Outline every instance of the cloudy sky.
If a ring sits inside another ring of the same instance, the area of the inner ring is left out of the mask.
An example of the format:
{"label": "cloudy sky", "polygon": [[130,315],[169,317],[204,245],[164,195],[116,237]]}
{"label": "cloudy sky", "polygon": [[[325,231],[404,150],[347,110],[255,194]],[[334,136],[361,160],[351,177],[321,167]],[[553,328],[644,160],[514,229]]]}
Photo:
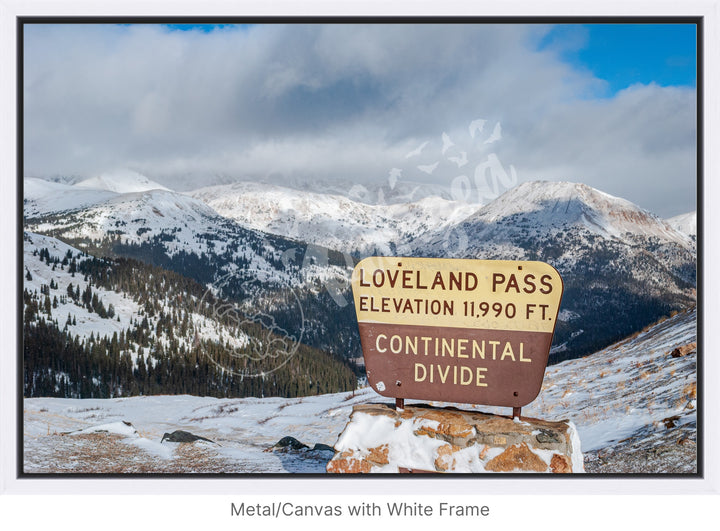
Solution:
{"label": "cloudy sky", "polygon": [[25,24],[24,29],[24,167],[26,177],[87,176],[129,168],[179,191],[232,180],[270,180],[291,183],[325,180],[393,186],[399,181],[439,184],[472,201],[526,180],[578,181],[627,199],[664,217],[695,210],[697,122],[695,26],[691,25],[529,25],[435,24],[379,25],[316,24],[217,26]]}

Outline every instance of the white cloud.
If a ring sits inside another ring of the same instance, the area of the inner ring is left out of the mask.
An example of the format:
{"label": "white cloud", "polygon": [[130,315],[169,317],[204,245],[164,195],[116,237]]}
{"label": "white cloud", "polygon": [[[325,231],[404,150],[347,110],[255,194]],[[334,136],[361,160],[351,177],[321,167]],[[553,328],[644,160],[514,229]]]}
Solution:
{"label": "white cloud", "polygon": [[[666,215],[694,209],[695,94],[687,89],[635,86],[609,99],[592,98],[605,84],[586,71],[577,71],[561,60],[563,46],[577,46],[581,38],[536,51],[546,26],[399,25],[340,25],[255,26],[243,29],[226,28],[207,33],[195,31],[169,31],[158,26],[25,25],[25,166],[27,175],[94,174],[116,167],[131,167],[162,183],[182,189],[203,185],[220,175],[248,179],[279,173],[303,179],[333,178],[386,181],[390,168],[438,165],[431,175],[420,172],[416,178],[447,184],[462,171],[469,174],[491,154],[517,169],[519,180],[546,178],[582,181]],[[495,126],[502,130],[502,139],[484,146]],[[427,142],[419,156],[407,161],[406,155]],[[442,153],[442,133],[455,144]],[[486,120],[482,133],[471,126]],[[469,160],[462,168],[450,159]]]}

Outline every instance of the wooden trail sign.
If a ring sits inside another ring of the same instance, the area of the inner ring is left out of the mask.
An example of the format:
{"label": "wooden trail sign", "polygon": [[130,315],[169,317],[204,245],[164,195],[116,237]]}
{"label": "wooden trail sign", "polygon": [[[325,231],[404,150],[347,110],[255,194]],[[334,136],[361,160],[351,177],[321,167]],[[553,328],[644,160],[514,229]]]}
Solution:
{"label": "wooden trail sign", "polygon": [[352,288],[369,384],[381,395],[401,399],[406,398],[502,406],[520,408],[536,398],[541,388],[563,291],[563,282],[558,272],[546,263],[534,261],[492,261],[488,260],[370,257],[359,262],[353,271]]}

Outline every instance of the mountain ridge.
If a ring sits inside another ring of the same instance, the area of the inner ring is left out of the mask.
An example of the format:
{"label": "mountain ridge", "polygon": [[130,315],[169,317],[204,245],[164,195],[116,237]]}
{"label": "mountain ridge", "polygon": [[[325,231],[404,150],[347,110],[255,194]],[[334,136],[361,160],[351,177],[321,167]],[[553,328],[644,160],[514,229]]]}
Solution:
{"label": "mountain ridge", "polygon": [[[115,195],[85,208],[26,218],[27,229],[54,235],[100,255],[134,257],[187,275],[206,285],[212,285],[232,271],[259,270],[302,291],[300,297],[313,321],[309,328],[313,345],[350,358],[361,357],[349,280],[353,264],[367,253],[395,256],[527,260],[543,260],[559,270],[566,284],[551,362],[587,354],[666,315],[694,303],[696,296],[696,242],[656,216],[627,201],[577,183],[535,182],[521,184],[480,209],[454,210],[452,201],[428,199],[408,205],[369,207],[333,195],[303,194],[265,185],[232,185],[248,197],[270,189],[268,196],[253,201],[256,225],[250,227],[221,215],[201,199],[171,191],[155,190]],[[364,212],[348,241],[356,245],[364,234],[372,235],[351,255],[347,248],[338,250],[320,229],[347,228],[337,221],[353,216],[347,212]],[[289,216],[277,232],[289,232],[292,222],[303,227],[293,238],[261,230],[269,202]],[[318,228],[323,245],[308,243],[305,234]],[[394,211],[411,218],[413,223],[392,225]],[[289,325],[296,318],[286,311],[281,319]],[[240,286],[236,283],[225,287],[230,297]],[[211,189],[211,197],[218,198],[226,188]],[[297,215],[297,204],[304,210]]]}
{"label": "mountain ridge", "polygon": [[243,182],[197,189],[185,194],[203,201],[220,214],[241,224],[261,231],[295,238],[315,244],[354,254],[367,255],[376,252],[389,254],[406,247],[412,238],[423,232],[456,223],[477,209],[477,205],[435,197],[427,197],[408,203],[370,204],[334,193],[321,193],[299,190],[271,184]]}
{"label": "mountain ridge", "polygon": [[546,181],[531,181],[520,184],[481,208],[464,222],[482,221],[492,223],[517,215],[543,211],[546,215],[542,217],[536,216],[535,221],[550,227],[560,227],[575,224],[580,224],[599,234],[620,239],[627,232],[671,240],[683,245],[692,246],[691,240],[674,229],[664,220],[625,199],[616,197],[581,183]]}

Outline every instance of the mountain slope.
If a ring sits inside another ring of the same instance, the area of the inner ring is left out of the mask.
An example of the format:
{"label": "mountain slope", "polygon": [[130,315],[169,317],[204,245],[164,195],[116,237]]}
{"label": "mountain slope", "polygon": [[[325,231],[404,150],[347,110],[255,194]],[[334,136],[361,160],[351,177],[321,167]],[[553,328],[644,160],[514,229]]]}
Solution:
{"label": "mountain slope", "polygon": [[216,296],[198,283],[175,273],[128,259],[98,259],[48,236],[24,233],[24,392],[27,396],[103,397],[166,393],[190,393],[214,396],[298,396],[354,388],[356,379],[351,370],[337,359],[302,343],[302,337],[278,325],[269,314]]}
{"label": "mountain slope", "polygon": [[141,192],[153,190],[169,190],[161,185],[136,172],[125,170],[100,175],[82,181],[70,183],[49,181],[35,178],[24,178],[24,217],[33,218],[58,212],[71,211],[86,208],[103,203],[124,193]]}
{"label": "mountain slope", "polygon": [[615,197],[580,183],[535,181],[520,184],[478,210],[475,214],[465,219],[463,224],[473,228],[476,235],[496,239],[521,235],[541,235],[571,229],[583,229],[592,234],[632,245],[638,238],[655,239],[663,243],[672,243],[687,249],[694,249],[694,244],[689,237],[673,228],[669,223],[623,199]]}
{"label": "mountain slope", "polygon": [[[79,189],[93,195],[90,202],[72,186],[51,184],[71,189],[62,210],[41,210],[37,195],[26,200],[24,225],[27,231],[51,235],[96,256],[133,258],[187,276],[208,287],[221,290],[224,296],[235,300],[242,299],[265,308],[296,334],[302,333],[308,343],[319,348],[352,358],[359,355],[359,339],[352,325],[353,311],[347,304],[351,259],[329,249],[247,228],[219,215],[202,201],[172,191],[156,189],[138,192],[118,193],[92,189]],[[296,310],[280,307],[274,301],[279,291],[293,290],[307,312],[303,320]],[[344,332],[333,323],[339,317]],[[32,191],[40,187],[31,182],[28,187]]]}
{"label": "mountain slope", "polygon": [[407,244],[421,234],[458,222],[477,210],[478,206],[435,197],[426,197],[415,202],[387,204],[369,204],[331,193],[319,193],[260,183],[241,182],[233,184],[203,188],[187,193],[192,197],[203,201],[220,214],[250,228],[297,239],[325,247],[364,256],[371,254],[390,254],[407,252]]}
{"label": "mountain slope", "polygon": [[[401,176],[397,176],[391,183],[389,177],[387,182],[368,182],[360,183],[354,180],[337,178],[331,179],[313,179],[301,178],[285,175],[271,175],[265,177],[260,181],[251,181],[265,185],[282,187],[301,193],[327,194],[346,198],[369,205],[400,204],[417,202],[423,199],[433,197],[449,200],[455,199],[450,185],[434,184],[409,180]],[[210,186],[232,185],[247,182],[231,178],[214,182]]]}
{"label": "mountain slope", "polygon": [[[695,240],[629,202],[576,183],[533,182],[521,184],[480,209],[435,198],[408,204],[373,206],[330,195],[307,193],[267,185],[242,183],[199,190],[190,196],[164,190],[116,194],[109,198],[95,196],[95,203],[68,211],[31,215],[34,199],[26,201],[26,228],[52,235],[101,256],[122,256],[134,258],[184,274],[203,284],[222,288],[225,296],[249,298],[268,307],[287,329],[302,329],[310,345],[349,358],[360,358],[360,346],[348,278],[355,259],[327,247],[379,254],[456,258],[543,260],[557,268],[564,278],[565,290],[551,358],[555,362],[591,353],[695,301],[696,269]],[[245,293],[243,280],[232,275],[246,270],[295,290],[305,313],[302,323],[297,313],[272,303],[274,289],[263,289],[263,297]],[[205,200],[239,221],[222,217]],[[306,241],[322,242],[326,245],[308,245]],[[258,229],[285,234],[269,234]]]}
{"label": "mountain slope", "polygon": [[[241,225],[220,215],[202,201],[167,189],[155,189],[120,193],[106,190],[25,179],[25,229],[37,233],[50,234],[80,248],[92,250],[97,254],[128,255],[166,266],[179,256],[193,256],[206,267],[207,280],[212,281],[241,267],[270,272],[290,282],[305,282],[297,275],[307,246],[305,242],[268,234]],[[338,263],[347,264],[327,249],[315,249],[315,255],[331,255],[323,265],[305,264],[304,276],[324,275]],[[64,201],[51,200],[61,194]],[[123,183],[127,187],[134,187],[134,183]]]}
{"label": "mountain slope", "polygon": [[72,185],[33,178],[25,178],[24,183],[24,202],[23,209],[25,218],[34,218],[50,214],[54,212],[70,211],[93,206],[116,196],[115,192],[107,190],[77,188]]}
{"label": "mountain slope", "polygon": [[559,321],[555,333],[552,361],[588,354],[639,329],[672,311],[686,308],[695,302],[696,264],[695,243],[691,238],[673,229],[669,224],[629,202],[576,183],[530,182],[515,187],[462,222],[448,229],[425,235],[413,243],[414,254],[421,256],[447,256],[455,258],[538,260],[550,263],[562,274],[565,288]]}
{"label": "mountain slope", "polygon": [[[696,407],[697,383],[697,309],[694,307],[647,327],[646,329],[585,358],[566,361],[548,368],[539,399],[528,406],[527,415],[571,415],[580,426],[584,452],[593,451],[624,443],[629,437],[647,439],[672,428],[695,428],[697,420]],[[665,424],[665,420],[676,416],[674,420]]]}

